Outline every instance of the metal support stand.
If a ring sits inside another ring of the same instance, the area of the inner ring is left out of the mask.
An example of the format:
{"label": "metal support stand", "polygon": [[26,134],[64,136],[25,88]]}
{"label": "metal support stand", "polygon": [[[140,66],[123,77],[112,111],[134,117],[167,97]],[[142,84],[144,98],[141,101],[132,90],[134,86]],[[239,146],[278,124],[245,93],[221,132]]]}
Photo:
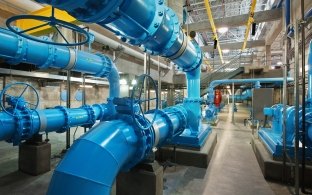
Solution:
{"label": "metal support stand", "polygon": [[[67,108],[70,108],[71,106],[71,72],[69,71],[67,71],[67,100],[66,104]],[[70,127],[66,132],[66,149],[67,151],[70,147]]]}
{"label": "metal support stand", "polygon": [[235,86],[233,82],[232,85],[232,121],[231,121],[234,125],[235,123],[234,113],[235,105]]}
{"label": "metal support stand", "polygon": [[300,21],[296,20],[295,29],[295,70],[294,68],[295,76],[295,87],[294,92],[295,96],[294,100],[295,110],[295,149],[294,153],[295,159],[295,193],[296,195],[299,194],[299,155],[298,157],[299,149],[299,108],[300,110],[299,103],[299,77],[299,30],[299,22]]}
{"label": "metal support stand", "polygon": [[162,109],[162,105],[161,101],[162,103],[161,99],[162,101],[161,94],[161,75],[160,60],[160,56],[158,56],[158,95],[159,101],[158,99],[159,106],[158,104],[159,109]]}

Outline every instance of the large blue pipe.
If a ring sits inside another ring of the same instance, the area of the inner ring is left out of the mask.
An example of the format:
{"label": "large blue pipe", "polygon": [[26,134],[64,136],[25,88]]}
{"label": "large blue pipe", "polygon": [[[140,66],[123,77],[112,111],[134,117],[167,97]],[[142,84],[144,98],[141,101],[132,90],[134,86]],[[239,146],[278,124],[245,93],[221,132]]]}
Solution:
{"label": "large blue pipe", "polygon": [[64,10],[82,22],[92,23],[96,23],[113,32],[123,41],[133,45],[140,46],[144,51],[153,55],[159,55],[170,59],[182,69],[186,73],[187,81],[188,97],[184,103],[185,106],[193,109],[189,109],[195,116],[193,120],[195,119],[198,127],[200,123],[200,67],[202,60],[202,53],[197,43],[193,40],[189,40],[182,30],[177,17],[173,10],[165,5],[163,0],[117,0],[113,1],[101,0],[81,0],[77,2],[76,0],[69,0],[65,1],[59,0],[35,0],[38,2],[50,4],[57,8]]}
{"label": "large blue pipe", "polygon": [[31,112],[26,110],[22,111],[18,111],[19,120],[4,112],[0,112],[0,141],[5,140],[11,142],[15,145],[19,145],[20,141],[25,140],[31,138],[35,134],[41,132],[53,132],[55,131],[61,133],[66,131],[69,127],[82,126],[92,126],[96,120],[102,120],[106,117],[111,115],[113,111],[110,108],[110,104],[96,104],[92,106],[84,106],[80,108],[69,109],[61,106],[57,107],[53,109],[37,110]]}
{"label": "large blue pipe", "polygon": [[13,64],[26,63],[32,64],[42,69],[53,68],[65,70],[70,70],[88,74],[100,77],[107,77],[110,84],[110,97],[118,97],[120,92],[119,85],[119,75],[114,63],[107,56],[100,54],[94,54],[82,51],[75,50],[67,47],[58,46],[41,43],[24,38],[6,29],[0,28],[0,42],[6,44],[0,44],[0,58],[1,58]]}
{"label": "large blue pipe", "polygon": [[182,106],[174,106],[155,113],[147,114],[147,118],[151,120],[156,113],[156,120],[153,126],[151,136],[143,136],[135,132],[141,131],[133,126],[130,121],[120,120],[106,121],[101,123],[89,131],[75,142],[64,158],[57,167],[54,173],[47,193],[52,195],[61,194],[84,194],[88,195],[109,194],[114,181],[118,173],[122,170],[127,170],[131,168],[146,157],[153,148],[162,144],[168,139],[180,134],[184,129],[186,125],[187,112]]}

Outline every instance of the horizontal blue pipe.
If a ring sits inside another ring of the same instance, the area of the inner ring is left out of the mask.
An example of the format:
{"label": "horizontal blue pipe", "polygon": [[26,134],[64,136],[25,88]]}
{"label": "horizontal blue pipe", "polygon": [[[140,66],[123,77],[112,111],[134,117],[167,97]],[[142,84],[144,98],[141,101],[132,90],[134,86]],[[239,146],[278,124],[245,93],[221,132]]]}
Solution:
{"label": "horizontal blue pipe", "polygon": [[[211,82],[208,88],[208,100],[211,104],[213,102],[214,98],[214,94],[213,92],[214,88],[222,84],[230,84],[235,83],[233,84],[242,83],[278,83],[282,83],[284,79],[285,78],[258,78],[254,79],[233,79],[219,80],[215,80]],[[292,78],[287,78],[287,82],[292,82],[295,80]]]}
{"label": "horizontal blue pipe", "polygon": [[108,77],[110,84],[110,97],[119,97],[119,75],[114,63],[107,57],[101,54],[94,54],[82,51],[75,50],[62,46],[58,46],[41,43],[24,38],[6,29],[0,28],[0,43],[6,43],[4,44],[0,44],[0,58],[4,59],[13,64],[26,63],[32,64],[42,69],[53,68],[65,70],[66,69],[99,77]]}
{"label": "horizontal blue pipe", "polygon": [[[11,141],[15,144],[18,144],[21,140],[28,139],[38,132],[63,132],[67,130],[67,127],[84,126],[82,125],[91,126],[95,123],[95,120],[101,120],[113,113],[108,104],[96,104],[92,106],[86,106],[79,108],[70,109],[63,107],[59,107],[52,109],[48,109],[36,111],[32,111],[29,115],[29,120],[24,118],[17,120],[13,117],[4,112],[0,112],[0,127],[2,127],[0,133],[0,140],[4,140]],[[20,140],[16,140],[15,134],[20,136]],[[25,124],[31,124],[28,128]],[[23,116],[21,114],[17,113],[19,116]]]}
{"label": "horizontal blue pipe", "polygon": [[[235,102],[236,101],[240,101],[250,99],[252,96],[251,90],[250,89],[246,89],[248,90],[243,91],[241,95],[234,95]],[[232,96],[231,94],[230,97],[231,101],[233,97]]]}

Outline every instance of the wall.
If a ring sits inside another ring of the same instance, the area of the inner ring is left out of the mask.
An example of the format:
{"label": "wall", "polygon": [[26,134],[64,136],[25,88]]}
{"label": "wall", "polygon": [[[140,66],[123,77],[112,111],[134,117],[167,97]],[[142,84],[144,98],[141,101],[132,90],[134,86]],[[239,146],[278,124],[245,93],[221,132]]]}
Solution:
{"label": "wall", "polygon": [[[54,86],[43,86],[39,80],[28,78],[10,76],[6,76],[6,84],[17,82],[25,82],[32,85],[38,92],[40,99],[40,103],[38,108],[41,109],[52,108],[59,105],[66,106],[66,102],[61,101],[60,95],[62,90],[66,89],[66,81],[59,81],[55,83],[50,83]],[[104,103],[109,95],[108,86],[98,86],[94,85],[93,88],[86,88],[86,104]],[[80,87],[78,86],[82,83],[72,83],[71,88],[71,107],[74,108],[82,106],[82,102],[75,99],[75,94]],[[27,92],[24,97],[30,98],[34,101],[35,96]],[[1,81],[0,82],[0,89],[2,89],[3,80],[0,76]],[[18,95],[21,91],[16,90],[12,93]]]}

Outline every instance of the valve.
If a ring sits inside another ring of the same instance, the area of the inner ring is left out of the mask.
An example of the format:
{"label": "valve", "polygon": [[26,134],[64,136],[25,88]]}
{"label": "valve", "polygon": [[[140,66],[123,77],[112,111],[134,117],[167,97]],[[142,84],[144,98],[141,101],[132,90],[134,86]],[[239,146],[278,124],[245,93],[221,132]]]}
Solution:
{"label": "valve", "polygon": [[[85,44],[90,42],[90,34],[86,31],[78,26],[55,18],[54,11],[55,13],[55,9],[56,8],[52,7],[52,12],[50,17],[41,16],[35,15],[20,15],[14,16],[10,18],[6,21],[6,25],[8,28],[10,30],[16,34],[21,36],[27,39],[47,44],[63,46],[76,46]],[[43,27],[45,27],[49,26],[54,30],[59,33],[59,34],[62,38],[64,41],[64,43],[59,43],[55,42],[39,37],[32,36],[26,33],[28,33],[32,31]],[[81,35],[85,38],[81,41],[79,42],[69,42],[60,30],[59,27],[63,28],[71,30],[71,31]],[[43,24],[41,24],[24,30],[20,30],[11,24],[18,22],[16,21],[20,21],[22,20],[34,20],[38,21]]]}
{"label": "valve", "polygon": [[[132,110],[131,111],[131,115],[137,127],[143,130],[149,129],[153,124],[156,118],[156,114],[154,114],[153,120],[149,122],[146,118],[142,108],[142,103],[146,103],[151,101],[154,100],[156,101],[156,108],[152,111],[157,114],[158,108],[158,90],[157,86],[155,82],[150,75],[143,74],[139,76],[137,84],[133,87],[133,88],[131,96],[131,106]],[[152,88],[155,92],[156,97],[152,98],[142,99],[142,95],[144,88],[144,86],[148,86]],[[138,105],[138,109],[133,109],[136,108],[136,105]],[[146,110],[147,113],[151,110]]]}
{"label": "valve", "polygon": [[[3,111],[12,116],[17,116],[19,110],[23,110],[26,109],[31,111],[37,109],[37,108],[39,104],[39,97],[38,93],[34,87],[29,84],[21,82],[17,82],[15,83],[7,85],[1,92],[0,95],[0,106]],[[5,102],[7,102],[7,104],[11,107],[5,107]],[[26,94],[30,94],[27,97]]]}

